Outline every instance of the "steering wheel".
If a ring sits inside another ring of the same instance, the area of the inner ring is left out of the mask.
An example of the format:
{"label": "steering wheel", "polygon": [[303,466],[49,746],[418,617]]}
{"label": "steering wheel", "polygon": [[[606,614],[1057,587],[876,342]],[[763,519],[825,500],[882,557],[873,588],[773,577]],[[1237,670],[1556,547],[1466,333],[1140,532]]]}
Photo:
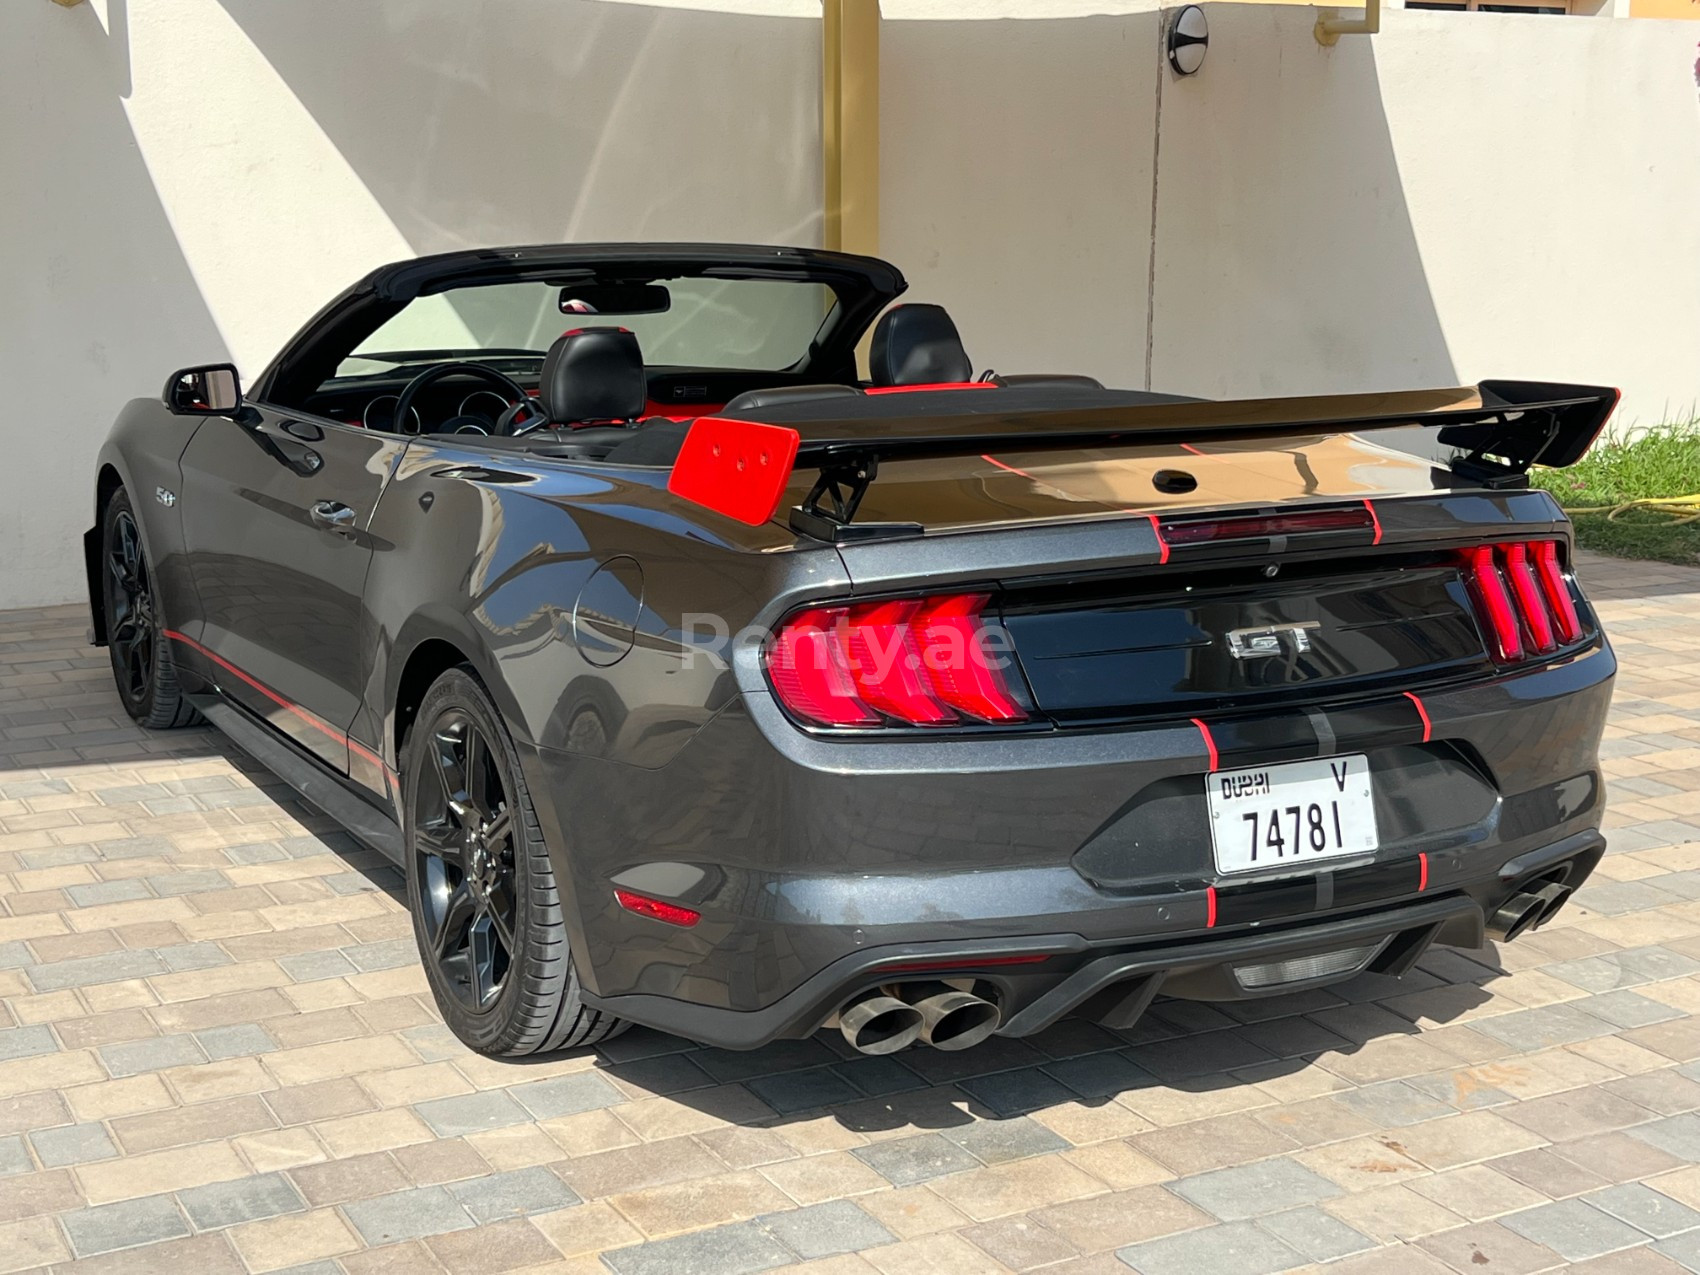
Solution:
{"label": "steering wheel", "polygon": [[523,387],[504,374],[483,364],[471,362],[452,362],[433,366],[415,376],[402,391],[398,399],[393,416],[398,432],[406,432],[404,427],[415,398],[423,389],[451,375],[469,375],[503,391],[507,398],[523,403],[530,399]]}

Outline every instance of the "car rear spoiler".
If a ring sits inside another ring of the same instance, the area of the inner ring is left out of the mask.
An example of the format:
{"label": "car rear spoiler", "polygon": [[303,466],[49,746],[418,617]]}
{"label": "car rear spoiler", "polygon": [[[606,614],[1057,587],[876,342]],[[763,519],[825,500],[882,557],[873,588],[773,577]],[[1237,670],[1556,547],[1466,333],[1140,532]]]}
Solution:
{"label": "car rear spoiler", "polygon": [[[692,425],[669,479],[669,491],[755,526],[772,518],[795,470],[819,471],[811,490],[788,518],[792,530],[833,543],[896,534],[890,525],[853,524],[857,508],[883,461],[1016,451],[1071,450],[1416,428],[1435,431],[1441,445],[1455,449],[1452,470],[1487,487],[1520,484],[1532,466],[1564,467],[1580,459],[1606,424],[1620,397],[1616,388],[1494,380],[1457,389],[1223,401],[1140,402],[1070,408],[1065,397],[1055,407],[1000,413],[995,411],[811,421],[804,428],[719,417],[701,418]],[[974,397],[991,408],[991,395]]]}

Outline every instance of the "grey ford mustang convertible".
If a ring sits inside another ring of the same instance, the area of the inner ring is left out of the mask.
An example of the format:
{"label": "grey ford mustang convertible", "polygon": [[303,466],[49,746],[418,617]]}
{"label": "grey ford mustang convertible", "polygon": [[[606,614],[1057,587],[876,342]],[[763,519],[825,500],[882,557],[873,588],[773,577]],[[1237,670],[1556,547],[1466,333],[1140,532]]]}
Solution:
{"label": "grey ford mustang convertible", "polygon": [[[906,284],[885,262],[813,250],[697,245],[578,245],[461,252],[382,267],[328,304],[245,391],[228,364],[186,369],[122,412],[100,457],[86,555],[94,623],[130,715],[153,729],[208,719],[364,841],[402,863],[422,961],[446,1021],[471,1047],[502,1056],[588,1044],[634,1021],[735,1049],[835,1026],[865,1053],[1031,1034],[1069,1015],[1129,1027],[1155,997],[1255,998],[1410,967],[1429,945],[1509,940],[1551,917],[1600,859],[1603,794],[1596,754],[1616,663],[1571,572],[1568,522],[1526,473],[1579,459],[1616,403],[1609,388],[1506,381],[1435,391],[1220,402],[1110,389],[1083,375],[972,367],[951,318],[935,305],[892,305]],[[858,379],[855,349],[871,327],[871,378]]]}

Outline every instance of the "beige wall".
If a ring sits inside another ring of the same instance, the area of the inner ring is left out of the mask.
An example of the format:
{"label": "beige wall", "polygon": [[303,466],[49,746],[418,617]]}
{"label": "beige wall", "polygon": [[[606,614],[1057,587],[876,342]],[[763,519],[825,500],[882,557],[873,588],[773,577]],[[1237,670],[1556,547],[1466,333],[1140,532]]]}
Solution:
{"label": "beige wall", "polygon": [[[1601,381],[1625,388],[1620,422],[1646,424],[1694,414],[1700,393],[1700,147],[1692,26],[1683,23],[1388,10],[1382,35],[1320,48],[1311,36],[1315,10],[1302,6],[1206,4],[1213,42],[1201,74],[1184,80],[1159,69],[1161,22],[1138,1],[981,6],[965,0],[886,0],[883,244],[914,282],[910,296],[950,305],[978,366],[1094,373],[1109,382],[1218,397],[1433,385],[1497,376]],[[1018,8],[1045,17],[997,18]]]}
{"label": "beige wall", "polygon": [[1283,6],[1211,6],[1211,52],[1200,75],[1165,87],[1159,191],[1155,379],[1160,387],[1206,394],[1325,391],[1510,377],[1565,379],[1623,386],[1620,422],[1646,424],[1694,415],[1700,396],[1700,185],[1700,93],[1694,81],[1694,28],[1689,23],[1407,11],[1385,13],[1383,34],[1322,50],[1310,40],[1311,11]]}
{"label": "beige wall", "polygon": [[[1602,380],[1626,387],[1625,418],[1648,422],[1692,410],[1700,383],[1700,121],[1689,23],[1389,12],[1383,35],[1319,49],[1305,6],[1209,5],[1213,45],[1201,75],[1181,82],[1162,69],[1160,16],[1144,0],[885,0],[882,248],[913,280],[912,298],[950,305],[979,367],[1090,372],[1119,384],[1223,395],[1407,386],[1506,375]],[[91,460],[119,404],[156,390],[171,367],[231,355],[251,374],[320,303],[378,261],[467,245],[576,238],[702,238],[817,243],[819,231],[817,0],[457,0],[288,0],[98,0],[66,10],[42,0],[3,0],[0,18],[0,365],[7,386],[6,465],[0,468],[0,607],[69,600],[81,592],[77,536],[89,520]]]}
{"label": "beige wall", "polygon": [[368,0],[95,0],[68,10],[42,0],[2,0],[0,13],[0,365],[7,391],[6,464],[0,467],[0,607],[70,600],[82,592],[78,536],[91,519],[93,457],[121,403],[159,390],[172,367],[233,356],[250,377],[318,307],[377,263],[466,246],[579,239],[714,239],[817,243],[820,217],[818,19],[773,0],[711,6],[562,0]]}

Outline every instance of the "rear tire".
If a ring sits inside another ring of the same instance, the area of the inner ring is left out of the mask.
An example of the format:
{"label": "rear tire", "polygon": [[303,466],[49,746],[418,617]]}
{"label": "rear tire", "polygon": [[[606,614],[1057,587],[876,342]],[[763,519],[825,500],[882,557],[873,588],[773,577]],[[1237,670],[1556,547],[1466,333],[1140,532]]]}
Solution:
{"label": "rear tire", "polygon": [[624,1030],[626,1022],[585,1006],[566,935],[558,886],[511,737],[489,695],[468,667],[446,671],[428,690],[403,747],[402,784],[408,898],[416,939],[434,997],[447,1025],[468,1047],[493,1056],[517,1056],[594,1044]]}
{"label": "rear tire", "polygon": [[128,715],[148,729],[174,729],[197,723],[201,717],[180,691],[170,640],[165,635],[167,627],[154,586],[154,573],[141,539],[138,521],[126,491],[119,487],[108,502],[102,517],[101,562],[102,594],[109,653],[116,689]]}

